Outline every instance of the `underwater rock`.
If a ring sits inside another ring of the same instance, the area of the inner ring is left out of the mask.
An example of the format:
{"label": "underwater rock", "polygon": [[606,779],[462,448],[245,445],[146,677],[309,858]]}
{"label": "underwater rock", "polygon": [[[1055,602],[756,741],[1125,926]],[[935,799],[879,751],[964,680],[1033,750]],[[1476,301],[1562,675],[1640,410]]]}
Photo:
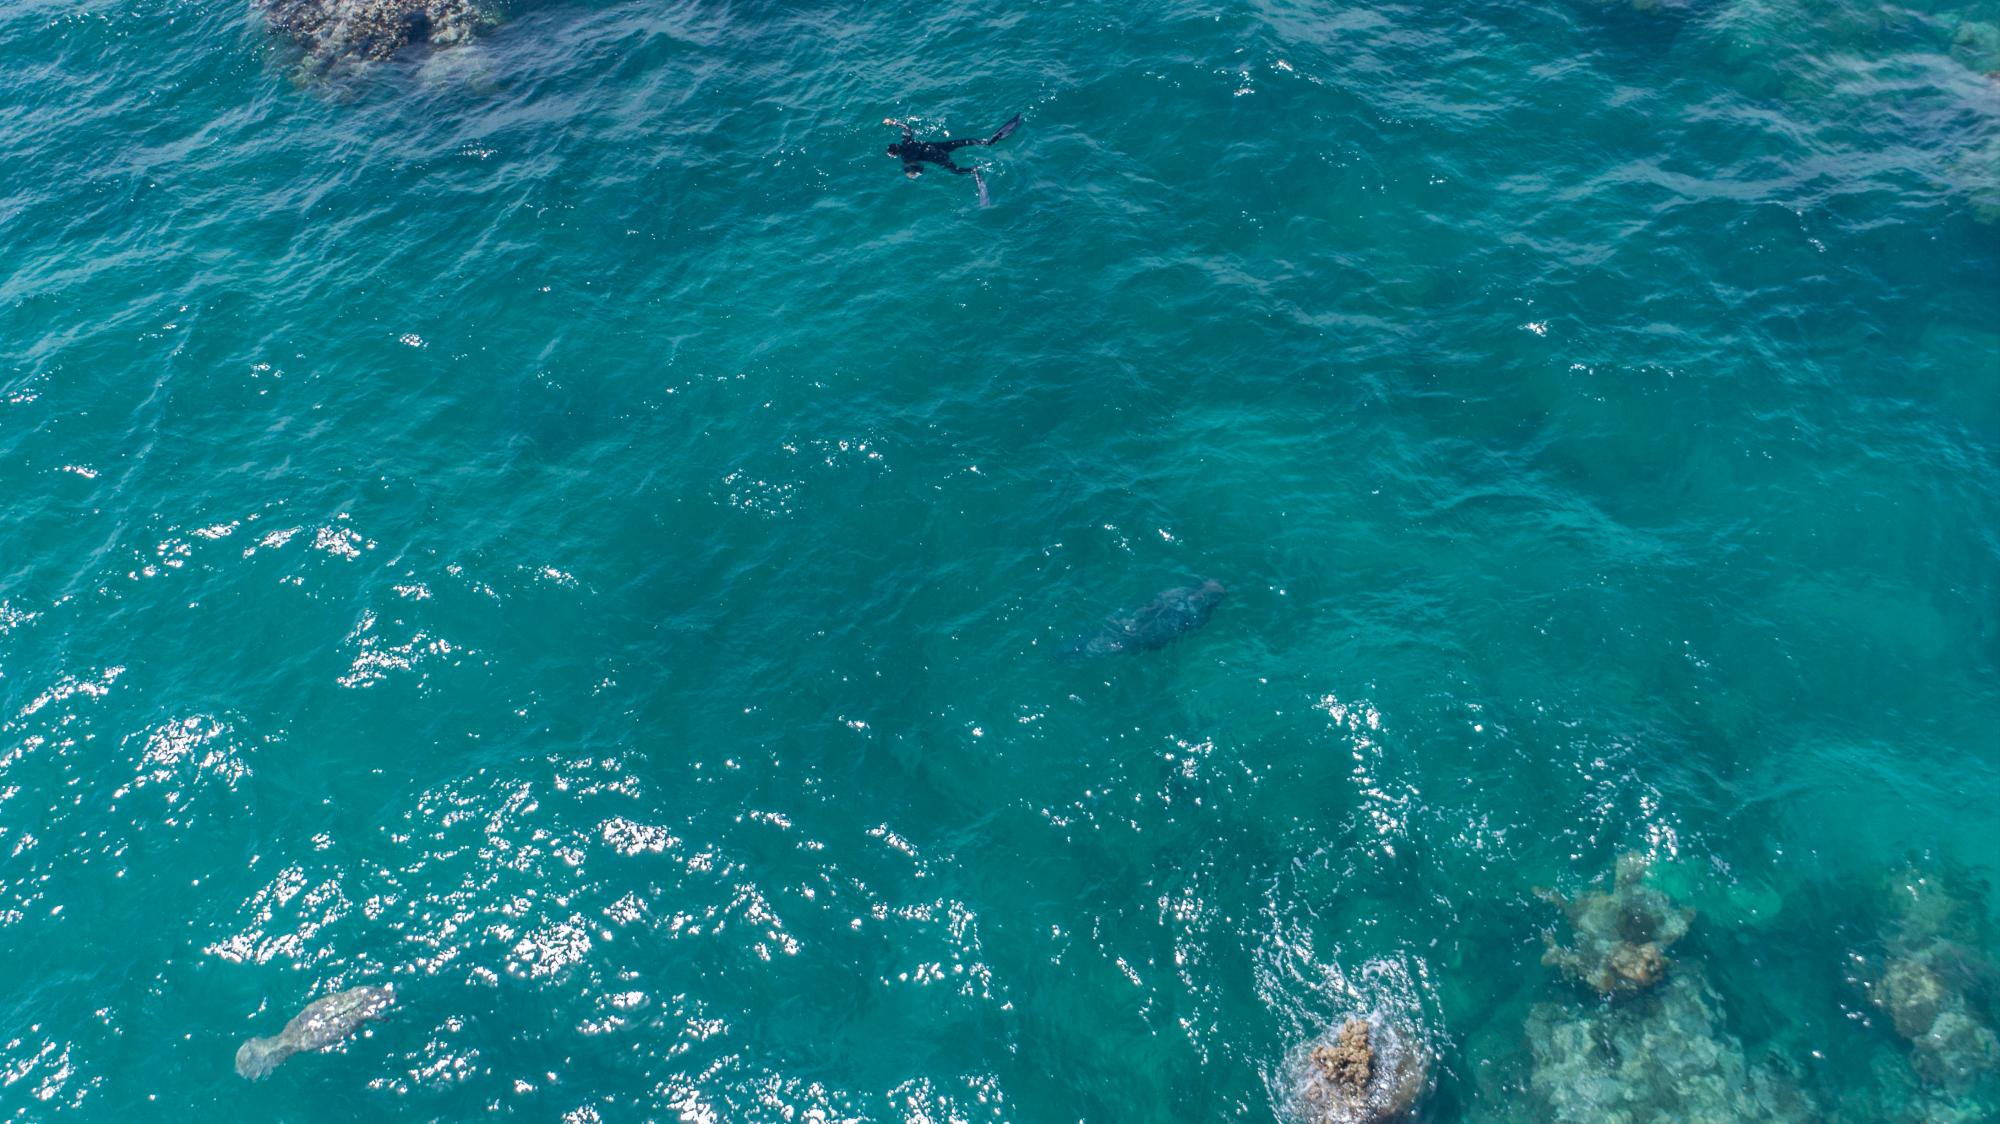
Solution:
{"label": "underwater rock", "polygon": [[305,50],[308,63],[323,66],[343,61],[383,61],[418,41],[441,46],[468,40],[475,29],[489,18],[470,0],[253,0],[272,28],[297,42]]}
{"label": "underwater rock", "polygon": [[1572,929],[1573,944],[1561,946],[1552,933],[1545,935],[1544,965],[1554,967],[1606,996],[1638,992],[1654,987],[1664,979],[1669,962],[1663,951],[1686,934],[1695,911],[1678,908],[1664,893],[1644,883],[1649,860],[1635,852],[1619,856],[1611,892],[1593,891],[1573,901],[1553,891],[1538,891],[1538,895],[1563,909]]}
{"label": "underwater rock", "polygon": [[2000,1120],[2000,1037],[1995,1034],[1995,996],[2000,993],[2000,972],[1986,951],[1994,947],[1996,931],[1984,904],[1991,887],[1962,869],[1947,863],[1932,871],[1908,864],[1893,872],[1883,885],[1886,908],[1878,954],[1857,953],[1851,958],[1858,969],[1850,979],[1886,1017],[1884,1021],[1907,1046],[1907,1052],[1883,1053],[1875,1065],[1872,1095],[1855,1097],[1852,1105],[1844,1104],[1836,1124],[1968,1124]]}
{"label": "underwater rock", "polygon": [[1984,1077],[2000,1069],[2000,1040],[1981,1015],[1972,997],[1982,966],[1956,943],[1941,939],[1910,948],[1907,933],[1892,942],[1894,950],[1878,980],[1863,983],[1871,1002],[1887,1013],[1897,1034],[1911,1042],[1910,1065],[1923,1082],[1953,1095],[1967,1094]]}
{"label": "underwater rock", "polygon": [[1913,1040],[1911,1065],[1921,1079],[1949,1092],[1968,1092],[1984,1076],[2000,1065],[2000,1040],[1992,1030],[1977,1021],[1962,1008],[1941,1013],[1929,1028]]}
{"label": "underwater rock", "polygon": [[1871,996],[1876,1004],[1890,1014],[1893,1025],[1901,1036],[1914,1039],[1930,1028],[1952,998],[1935,972],[1916,958],[1901,958],[1891,962]]}
{"label": "underwater rock", "polygon": [[1947,941],[1974,946],[1986,945],[1994,935],[1979,903],[1989,888],[1948,864],[1942,872],[1929,872],[1907,863],[1891,873],[1882,887],[1893,919],[1885,934],[1891,945],[1908,952]]}
{"label": "underwater rock", "polygon": [[1815,1121],[1821,1118],[1795,1078],[1775,1064],[1751,1062],[1739,1041],[1723,1028],[1719,1004],[1698,970],[1678,972],[1660,986],[1625,1003],[1578,1008],[1566,1003],[1542,1003],[1531,1012],[1526,1027],[1534,1062],[1529,1086],[1546,1111],[1536,1118],[1562,1124],[1682,1124],[1692,1121],[1770,1122]]}
{"label": "underwater rock", "polygon": [[1350,1019],[1342,1028],[1334,1044],[1315,1047],[1309,1056],[1325,1078],[1342,1091],[1351,1095],[1359,1095],[1366,1087],[1370,1077],[1373,1057],[1368,1026],[1364,1020]]}
{"label": "underwater rock", "polygon": [[1911,1043],[1910,1067],[1924,1084],[1951,1097],[1966,1097],[1988,1076],[2000,1071],[2000,1044],[1982,998],[1992,985],[1996,970],[1980,950],[1990,945],[1990,924],[1975,901],[1951,889],[1951,878],[1930,876],[1907,867],[1890,879],[1888,888],[1895,918],[1885,936],[1886,960],[1878,978],[1860,981],[1871,1003],[1886,1013],[1897,1034]]}
{"label": "underwater rock", "polygon": [[1299,1119],[1309,1124],[1391,1124],[1409,1119],[1431,1086],[1432,1052],[1412,1028],[1392,1018],[1373,1014],[1345,1020],[1333,1040],[1315,1045],[1294,1061],[1294,1105]]}
{"label": "underwater rock", "polygon": [[354,1034],[365,1021],[377,1018],[394,1000],[393,992],[387,987],[360,986],[326,996],[310,1004],[289,1022],[277,1036],[247,1039],[237,1051],[234,1064],[240,1076],[253,1081],[260,1079],[295,1053],[322,1050],[342,1042]]}

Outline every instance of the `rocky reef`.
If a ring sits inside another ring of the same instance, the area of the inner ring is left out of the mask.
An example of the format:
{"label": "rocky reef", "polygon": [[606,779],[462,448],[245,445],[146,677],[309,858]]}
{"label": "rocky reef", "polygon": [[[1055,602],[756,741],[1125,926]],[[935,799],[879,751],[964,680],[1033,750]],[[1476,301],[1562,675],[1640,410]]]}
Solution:
{"label": "rocky reef", "polygon": [[1909,1064],[1925,1089],[1947,1102],[1966,1102],[2000,1075],[2000,1037],[1995,1034],[1990,1003],[1997,972],[1983,950],[1990,946],[1986,917],[1963,895],[1952,891],[1943,880],[1906,867],[1889,880],[1889,897],[1894,906],[1879,971],[1858,979],[1872,1005],[1885,1013],[1896,1034],[1910,1043]]}
{"label": "rocky reef", "polygon": [[1684,1124],[1689,1121],[1773,1122],[1819,1120],[1811,1101],[1789,1067],[1772,1060],[1754,1061],[1724,1024],[1720,1002],[1698,966],[1678,967],[1670,976],[1665,950],[1685,936],[1695,914],[1647,882],[1648,859],[1630,852],[1617,858],[1610,890],[1593,890],[1572,900],[1548,890],[1537,893],[1562,908],[1572,930],[1567,946],[1548,933],[1543,963],[1616,1003],[1545,1002],[1533,1008],[1525,1026],[1533,1061],[1529,1085],[1541,1109],[1535,1119],[1567,1124]]}
{"label": "rocky reef", "polygon": [[1299,1051],[1291,1066],[1295,1117],[1306,1124],[1391,1124],[1412,1119],[1431,1088],[1434,1054],[1415,1029],[1396,1017],[1375,1013],[1346,1019],[1331,1038]]}
{"label": "rocky reef", "polygon": [[416,42],[442,46],[464,41],[492,18],[472,0],[252,0],[272,29],[296,42],[304,51],[308,67],[324,68],[345,62],[385,61]]}
{"label": "rocky reef", "polygon": [[360,986],[329,995],[313,1002],[288,1022],[277,1036],[253,1037],[240,1045],[235,1058],[235,1067],[240,1076],[253,1081],[264,1077],[293,1054],[326,1049],[350,1038],[366,1021],[380,1017],[382,1011],[394,1002],[394,993],[387,987]]}
{"label": "rocky reef", "polygon": [[1665,978],[1669,964],[1664,950],[1685,936],[1695,911],[1678,908],[1664,893],[1646,883],[1648,859],[1634,851],[1618,857],[1611,891],[1592,891],[1572,900],[1552,890],[1539,890],[1537,895],[1563,909],[1572,930],[1571,944],[1560,944],[1553,933],[1544,934],[1547,948],[1542,961],[1605,996],[1634,993],[1654,987]]}
{"label": "rocky reef", "polygon": [[1526,1029],[1533,1057],[1530,1086],[1543,1111],[1535,1118],[1560,1124],[1684,1124],[1688,1122],[1764,1122],[1815,1121],[1821,1118],[1789,1067],[1771,1059],[1752,1061],[1740,1041],[1724,1028],[1720,1004],[1699,969],[1684,969],[1642,995],[1618,1004],[1541,1003],[1530,1014]]}

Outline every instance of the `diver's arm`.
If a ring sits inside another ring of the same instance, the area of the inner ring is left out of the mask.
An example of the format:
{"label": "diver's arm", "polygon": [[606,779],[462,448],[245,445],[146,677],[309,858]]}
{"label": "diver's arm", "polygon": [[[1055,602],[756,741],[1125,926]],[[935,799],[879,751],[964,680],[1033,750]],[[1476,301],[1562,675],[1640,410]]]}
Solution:
{"label": "diver's arm", "polygon": [[911,142],[914,138],[913,132],[907,124],[892,118],[883,118],[883,124],[899,128],[902,133],[903,142]]}

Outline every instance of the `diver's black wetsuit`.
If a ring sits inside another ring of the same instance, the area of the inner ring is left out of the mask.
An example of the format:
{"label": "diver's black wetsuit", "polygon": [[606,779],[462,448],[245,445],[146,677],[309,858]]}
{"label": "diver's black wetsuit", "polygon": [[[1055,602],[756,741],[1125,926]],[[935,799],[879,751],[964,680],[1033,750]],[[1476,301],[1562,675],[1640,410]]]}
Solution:
{"label": "diver's black wetsuit", "polygon": [[893,119],[885,119],[884,123],[900,128],[903,136],[902,142],[889,146],[887,154],[901,158],[905,175],[914,178],[922,173],[922,163],[932,163],[958,174],[978,175],[978,169],[958,166],[950,159],[950,153],[957,148],[972,145],[990,145],[1006,137],[1022,123],[1020,116],[1016,115],[989,138],[973,138],[933,142],[918,142],[908,125]]}

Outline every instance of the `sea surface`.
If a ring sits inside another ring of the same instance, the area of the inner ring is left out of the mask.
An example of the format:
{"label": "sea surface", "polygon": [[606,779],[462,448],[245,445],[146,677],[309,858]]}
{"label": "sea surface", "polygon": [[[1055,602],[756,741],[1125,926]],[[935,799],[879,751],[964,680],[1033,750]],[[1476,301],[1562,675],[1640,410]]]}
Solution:
{"label": "sea surface", "polygon": [[[2000,807],[2000,79],[2000,3],[1838,0],[999,3],[515,2],[471,43],[370,65],[310,66],[239,0],[17,0],[0,11],[0,1118],[120,1121],[1261,1122],[1311,1118],[1294,1094],[1301,1051],[1359,1013],[1394,1022],[1434,1051],[1428,1121],[1993,1120]],[[1693,921],[1657,989],[1607,1000],[1542,959],[1570,928],[1543,888],[1586,901],[1631,852]],[[396,1005],[346,1045],[244,1081],[231,1059],[322,994],[388,983]],[[1894,962],[1949,947],[1962,1072],[1927,1077],[1879,982]],[[1209,578],[1230,590],[1206,626],[1159,650],[1070,662],[1056,651],[1112,614]],[[921,136],[984,136],[1017,112],[1025,125],[986,149],[987,208],[964,177],[899,175],[883,117],[913,118]],[[1609,1069],[1576,1051],[1621,1026],[1657,1044]],[[1766,1110],[1710,1105],[1755,1069]],[[1678,1093],[1633,1068],[1683,1064]]]}

